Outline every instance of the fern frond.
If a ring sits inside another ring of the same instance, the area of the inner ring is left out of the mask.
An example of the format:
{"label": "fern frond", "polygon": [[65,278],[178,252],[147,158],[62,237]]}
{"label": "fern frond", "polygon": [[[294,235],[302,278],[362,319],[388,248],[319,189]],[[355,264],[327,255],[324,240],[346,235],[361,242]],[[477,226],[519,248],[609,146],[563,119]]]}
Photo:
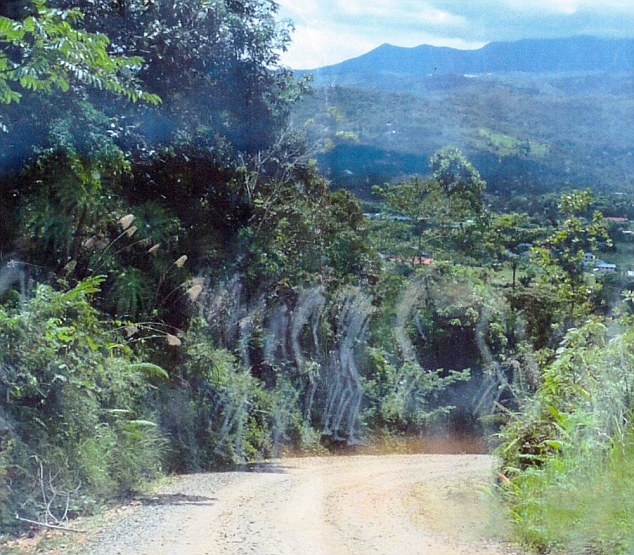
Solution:
{"label": "fern frond", "polygon": [[129,368],[131,371],[140,372],[144,374],[149,377],[156,378],[169,379],[169,375],[164,369],[159,366],[155,364],[149,363],[139,363],[135,364],[132,364]]}

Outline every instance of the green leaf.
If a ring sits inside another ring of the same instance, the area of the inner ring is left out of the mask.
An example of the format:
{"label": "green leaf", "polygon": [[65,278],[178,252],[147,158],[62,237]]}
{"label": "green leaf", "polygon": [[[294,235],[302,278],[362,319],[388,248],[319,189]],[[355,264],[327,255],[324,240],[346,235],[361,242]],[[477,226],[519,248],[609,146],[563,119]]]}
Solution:
{"label": "green leaf", "polygon": [[145,420],[132,420],[124,422],[124,426],[125,428],[131,431],[136,430],[140,428],[156,428],[157,424],[151,421]]}
{"label": "green leaf", "polygon": [[556,440],[544,440],[543,444],[556,450],[560,450],[564,447],[564,443],[562,441]]}
{"label": "green leaf", "polygon": [[86,335],[85,338],[87,343],[92,351],[98,351],[99,347],[98,346],[94,340],[90,335]]}
{"label": "green leaf", "polygon": [[139,363],[130,365],[129,369],[134,372],[140,372],[151,378],[156,378],[169,379],[169,374],[162,368],[158,365],[145,362],[147,363]]}
{"label": "green leaf", "polygon": [[33,32],[35,29],[35,22],[33,17],[27,17],[23,22],[22,24],[25,31],[29,32]]}

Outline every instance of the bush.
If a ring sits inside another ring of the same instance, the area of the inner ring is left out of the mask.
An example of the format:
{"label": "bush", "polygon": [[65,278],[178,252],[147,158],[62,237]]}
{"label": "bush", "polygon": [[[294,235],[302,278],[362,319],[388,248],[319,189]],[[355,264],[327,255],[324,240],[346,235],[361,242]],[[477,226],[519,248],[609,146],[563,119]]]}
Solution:
{"label": "bush", "polygon": [[623,320],[616,328],[620,332],[612,335],[603,324],[592,322],[581,328],[570,330],[552,362],[543,370],[543,383],[533,398],[502,432],[502,442],[499,452],[502,457],[502,493],[507,501],[519,538],[543,551],[557,546],[574,553],[612,554],[629,552],[634,546],[634,431],[632,424],[634,404],[634,332],[629,321]]}
{"label": "bush", "polygon": [[118,332],[116,324],[102,321],[102,316],[92,307],[91,298],[98,291],[100,280],[93,277],[66,291],[57,291],[46,285],[37,286],[34,297],[18,308],[0,307],[0,414],[5,414],[6,430],[0,438],[0,473],[5,478],[0,492],[0,523],[3,527],[14,524],[13,516],[18,509],[21,516],[49,521],[64,518],[90,509],[97,503],[117,493],[126,493],[160,470],[163,443],[154,424],[145,417],[149,410],[147,381],[132,353]]}
{"label": "bush", "polygon": [[170,437],[173,449],[171,462],[176,471],[196,470],[236,464],[255,458],[270,455],[272,451],[273,401],[272,393],[267,392],[262,383],[240,364],[228,350],[215,347],[204,326],[194,323],[186,341],[188,347],[181,368],[181,382],[177,387],[164,392],[164,400],[161,404],[161,425]]}
{"label": "bush", "polygon": [[586,553],[612,555],[619,553],[630,553],[634,536],[634,444],[631,436],[624,444],[616,445],[609,451],[572,449],[560,452],[555,456],[548,457],[541,467],[530,466],[513,479],[505,494],[511,505],[511,514],[521,540],[541,550],[558,547],[572,553]]}

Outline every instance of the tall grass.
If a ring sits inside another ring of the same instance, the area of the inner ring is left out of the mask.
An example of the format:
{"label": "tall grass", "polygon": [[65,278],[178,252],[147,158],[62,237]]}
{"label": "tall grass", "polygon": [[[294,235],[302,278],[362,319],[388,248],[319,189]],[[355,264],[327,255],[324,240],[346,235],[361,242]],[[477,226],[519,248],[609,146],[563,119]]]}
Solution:
{"label": "tall grass", "polygon": [[549,458],[541,468],[530,467],[510,483],[506,496],[512,503],[511,513],[519,539],[525,543],[543,552],[551,548],[574,554],[596,554],[615,555],[619,553],[634,553],[634,436],[630,435],[628,443],[614,447],[606,453],[599,451],[583,452],[579,450]]}
{"label": "tall grass", "polygon": [[612,555],[634,553],[634,429],[633,425],[634,337],[630,321],[623,320],[615,332],[596,322],[569,332],[555,358],[542,372],[543,384],[502,432],[502,444],[499,451],[503,459],[501,488],[520,540],[542,552],[557,551],[568,554]]}

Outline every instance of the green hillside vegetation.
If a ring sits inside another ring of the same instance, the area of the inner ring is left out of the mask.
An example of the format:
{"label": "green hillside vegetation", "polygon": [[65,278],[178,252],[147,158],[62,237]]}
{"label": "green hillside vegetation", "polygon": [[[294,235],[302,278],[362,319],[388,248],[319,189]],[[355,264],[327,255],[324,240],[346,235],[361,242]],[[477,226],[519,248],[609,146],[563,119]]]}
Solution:
{"label": "green hillside vegetation", "polygon": [[[632,549],[632,372],[630,360],[634,285],[625,271],[632,264],[627,222],[606,220],[605,216],[632,217],[633,199],[622,179],[623,195],[594,194],[580,187],[605,171],[597,187],[625,174],[627,133],[621,133],[629,101],[620,95],[599,114],[599,95],[571,101],[468,78],[462,89],[432,97],[333,88],[326,103],[321,91],[298,104],[307,87],[279,65],[279,51],[289,42],[288,28],[275,22],[277,5],[269,0],[208,2],[184,0],[100,5],[88,0],[38,0],[24,13],[0,15],[1,116],[4,127],[0,140],[0,534],[18,533],[34,526],[60,525],[138,490],[145,481],[166,473],[226,468],[287,453],[354,452],[355,445],[443,433],[480,437],[500,450],[500,488],[520,538],[537,548],[611,554]],[[369,168],[357,185],[373,198],[373,213],[364,215],[361,200],[319,172],[314,140],[330,140],[331,155],[346,150]],[[556,166],[570,190],[536,196],[531,191],[550,190]],[[589,254],[619,262],[615,273],[588,265]],[[614,135],[607,154],[595,128],[597,120]],[[298,130],[310,112],[318,132]],[[570,500],[565,512],[552,501],[561,497]]]}
{"label": "green hillside vegetation", "polygon": [[479,148],[484,151],[488,150],[492,153],[502,157],[516,156],[531,159],[537,159],[546,157],[549,153],[549,149],[548,145],[525,140],[521,140],[508,135],[497,133],[489,129],[480,129],[479,134],[482,139]]}
{"label": "green hillside vegetation", "polygon": [[[416,173],[426,174],[429,157],[437,150],[448,144],[456,145],[478,165],[491,190],[508,195],[529,191],[536,193],[576,186],[599,191],[629,191],[633,182],[630,120],[634,107],[627,88],[632,76],[604,76],[606,82],[600,87],[594,75],[567,77],[563,75],[513,76],[493,76],[468,78],[456,76],[395,80],[389,88],[379,83],[318,88],[294,110],[293,125],[303,128],[306,121],[311,121],[310,131],[314,141],[330,139],[337,147],[319,156],[320,167],[332,178],[335,185],[353,190],[364,198],[371,196],[368,181],[376,183],[378,178],[388,181]],[[351,145],[337,139],[334,128],[355,133],[359,143]],[[327,110],[335,107],[342,118],[334,126]],[[356,160],[372,158],[362,166]],[[416,83],[424,85],[417,92]]]}

